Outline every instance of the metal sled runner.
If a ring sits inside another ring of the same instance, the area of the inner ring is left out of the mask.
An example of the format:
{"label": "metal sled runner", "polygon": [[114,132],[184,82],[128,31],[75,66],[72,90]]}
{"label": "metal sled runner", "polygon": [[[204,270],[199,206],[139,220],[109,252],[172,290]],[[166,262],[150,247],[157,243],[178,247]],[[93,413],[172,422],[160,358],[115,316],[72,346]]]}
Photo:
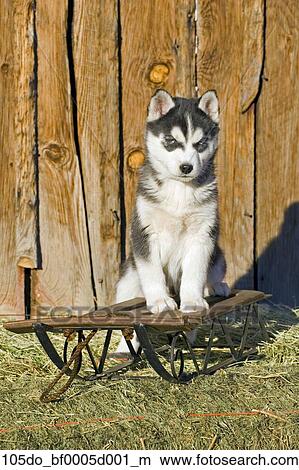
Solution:
{"label": "metal sled runner", "polygon": [[[207,299],[211,309],[198,312],[186,313],[175,311],[152,314],[146,308],[144,299],[139,298],[94,311],[80,316],[50,317],[33,320],[9,322],[4,325],[6,329],[15,333],[35,333],[47,355],[59,370],[58,374],[41,397],[44,402],[57,400],[70,386],[75,378],[88,381],[112,378],[147,361],[159,376],[172,383],[187,383],[201,374],[211,374],[220,369],[241,361],[257,353],[257,347],[260,342],[269,340],[269,335],[256,303],[269,296],[259,291],[234,290],[229,298],[211,297]],[[126,361],[113,366],[106,366],[109,362],[109,349],[113,330],[121,330],[131,355]],[[196,328],[199,332],[204,330],[204,340],[199,345],[191,346],[186,333]],[[51,338],[52,333],[62,333],[65,337],[64,348],[60,355]],[[134,350],[131,341],[135,330],[140,343],[138,351]],[[225,348],[227,357],[217,360],[216,352],[220,347]],[[238,322],[239,332],[237,341],[231,326]],[[157,334],[164,337],[161,345],[155,346],[155,338]],[[68,379],[59,389],[55,388],[64,375]],[[71,342],[76,338],[76,345],[69,351]],[[84,374],[79,375],[81,370],[85,370]],[[101,342],[97,341],[101,337]]]}

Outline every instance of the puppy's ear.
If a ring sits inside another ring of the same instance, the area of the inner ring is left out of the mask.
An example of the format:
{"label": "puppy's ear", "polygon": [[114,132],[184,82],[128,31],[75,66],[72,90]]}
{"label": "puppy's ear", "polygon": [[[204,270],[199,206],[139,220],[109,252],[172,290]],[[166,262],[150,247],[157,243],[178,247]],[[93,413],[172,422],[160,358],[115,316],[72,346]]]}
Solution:
{"label": "puppy's ear", "polygon": [[164,115],[168,113],[170,109],[172,109],[175,105],[175,104],[170,94],[164,90],[158,90],[151,99],[148,109],[148,113],[147,120],[148,122],[156,120],[160,118]]}
{"label": "puppy's ear", "polygon": [[214,122],[219,123],[219,105],[217,96],[215,91],[211,90],[203,94],[199,100],[198,107],[210,117]]}

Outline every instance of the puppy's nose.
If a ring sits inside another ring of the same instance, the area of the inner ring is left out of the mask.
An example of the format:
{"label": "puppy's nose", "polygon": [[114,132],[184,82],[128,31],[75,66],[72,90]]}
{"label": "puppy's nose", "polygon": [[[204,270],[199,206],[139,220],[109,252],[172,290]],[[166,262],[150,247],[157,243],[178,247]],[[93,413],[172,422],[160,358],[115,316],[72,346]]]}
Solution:
{"label": "puppy's nose", "polygon": [[193,169],[193,165],[185,163],[183,164],[181,164],[180,167],[181,172],[185,174],[189,174]]}

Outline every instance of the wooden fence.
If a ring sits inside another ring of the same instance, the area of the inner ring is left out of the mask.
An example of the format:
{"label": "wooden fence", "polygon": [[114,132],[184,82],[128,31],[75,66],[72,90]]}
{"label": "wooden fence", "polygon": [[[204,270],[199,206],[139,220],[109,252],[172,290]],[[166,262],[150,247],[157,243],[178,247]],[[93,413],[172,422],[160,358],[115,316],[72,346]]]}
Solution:
{"label": "wooden fence", "polygon": [[274,294],[274,300],[292,305],[299,304],[299,42],[299,5],[295,0],[267,0],[192,0],[0,0],[0,192],[2,199],[0,210],[0,311],[2,316],[39,316],[53,306],[87,308],[112,302],[121,259],[128,248],[128,229],[139,167],[144,157],[143,131],[148,101],[155,90],[162,87],[179,96],[198,96],[208,89],[215,89],[220,99],[221,113],[221,140],[217,159],[220,193],[221,243],[225,250],[228,264],[228,281],[233,285],[258,288]]}

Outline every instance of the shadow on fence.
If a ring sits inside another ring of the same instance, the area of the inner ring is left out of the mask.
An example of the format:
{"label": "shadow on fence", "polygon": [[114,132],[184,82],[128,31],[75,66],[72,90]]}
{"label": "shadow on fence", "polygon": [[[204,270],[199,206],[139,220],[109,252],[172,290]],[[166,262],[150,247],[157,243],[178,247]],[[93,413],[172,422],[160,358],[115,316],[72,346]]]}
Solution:
{"label": "shadow on fence", "polygon": [[237,280],[234,287],[241,288],[251,288],[252,279],[255,278],[255,288],[263,291],[272,294],[272,302],[278,303],[294,307],[299,306],[299,202],[295,202],[288,207],[284,213],[284,219],[282,223],[280,231],[277,237],[273,238],[266,248],[257,259],[255,265],[252,265],[246,274]]}

